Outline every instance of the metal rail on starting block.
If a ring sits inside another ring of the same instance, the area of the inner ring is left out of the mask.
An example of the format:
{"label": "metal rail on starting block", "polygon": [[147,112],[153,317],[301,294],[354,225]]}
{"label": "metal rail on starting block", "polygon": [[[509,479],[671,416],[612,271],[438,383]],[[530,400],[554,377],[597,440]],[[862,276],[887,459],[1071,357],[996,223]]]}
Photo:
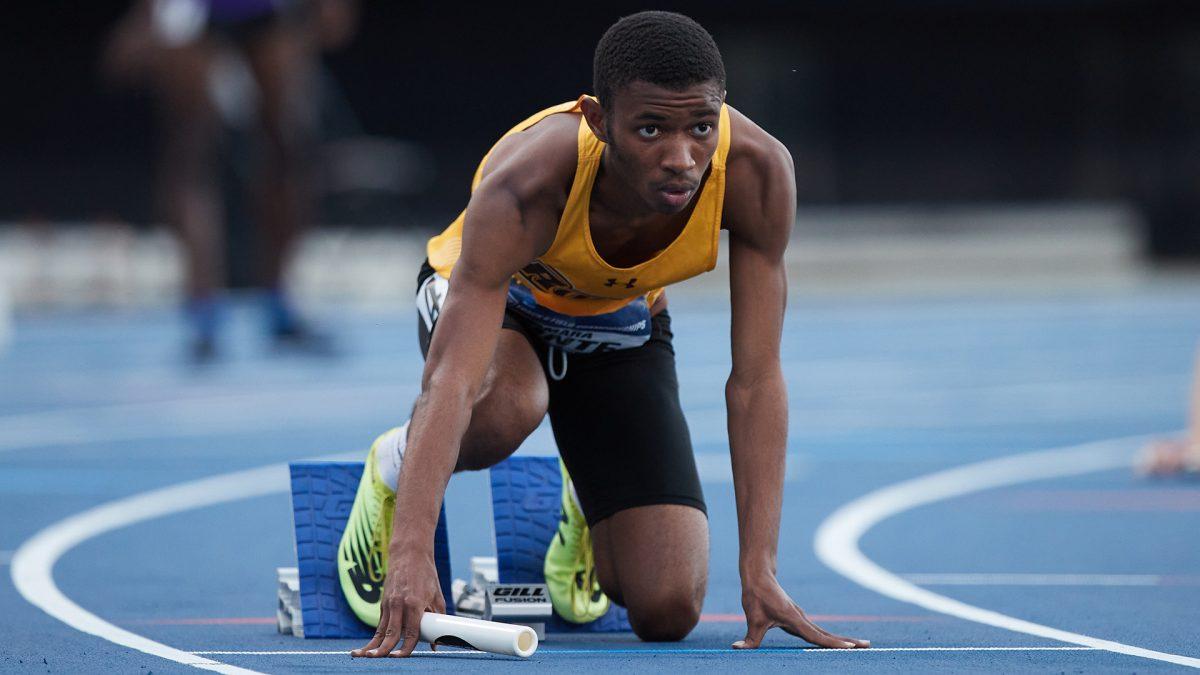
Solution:
{"label": "metal rail on starting block", "polygon": [[[308,638],[360,638],[372,636],[375,630],[359,621],[343,598],[338,576],[337,551],[364,466],[362,462],[292,462],[290,469],[298,567],[294,578],[289,568],[279,568],[278,618],[280,631]],[[506,460],[491,469],[491,488],[495,523],[497,572],[500,587],[515,584],[525,586],[544,584],[543,559],[561,516],[561,481],[557,457],[519,457]],[[586,624],[572,624],[553,614],[545,626],[546,632],[614,632],[630,630],[625,610],[613,605],[605,616]],[[444,506],[435,532],[435,562],[448,611],[453,613],[454,601]],[[536,618],[513,606],[501,608],[503,592],[498,596],[488,598],[487,613],[493,620],[528,623]]]}

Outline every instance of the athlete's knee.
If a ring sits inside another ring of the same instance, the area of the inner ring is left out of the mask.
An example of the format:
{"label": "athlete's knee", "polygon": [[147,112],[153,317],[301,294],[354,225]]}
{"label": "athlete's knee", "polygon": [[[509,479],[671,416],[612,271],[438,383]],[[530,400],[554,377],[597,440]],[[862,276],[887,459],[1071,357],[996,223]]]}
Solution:
{"label": "athlete's knee", "polygon": [[703,594],[683,585],[679,585],[673,588],[664,589],[652,597],[635,599],[631,597],[626,597],[629,621],[634,632],[644,641],[661,642],[678,641],[683,639],[693,630],[700,620]]}

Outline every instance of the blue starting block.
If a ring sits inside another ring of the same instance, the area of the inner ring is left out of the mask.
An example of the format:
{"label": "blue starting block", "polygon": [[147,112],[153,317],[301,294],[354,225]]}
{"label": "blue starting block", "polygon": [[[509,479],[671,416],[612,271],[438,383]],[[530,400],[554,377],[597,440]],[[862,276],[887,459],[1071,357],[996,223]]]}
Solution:
{"label": "blue starting block", "polygon": [[[345,601],[338,576],[337,551],[355,496],[364,466],[363,462],[292,462],[290,468],[303,635],[307,638],[370,638],[375,630],[361,622]],[[452,598],[450,586],[452,579],[444,506],[435,531],[434,551],[436,567],[444,598]],[[448,601],[447,611],[453,613],[452,602]]]}
{"label": "blue starting block", "polygon": [[[307,638],[363,638],[372,636],[375,631],[358,620],[343,598],[337,571],[337,551],[364,466],[362,462],[295,462],[290,465],[303,636]],[[544,555],[561,517],[561,480],[556,457],[522,457],[509,459],[491,469],[491,486],[495,524],[498,575],[501,583],[545,583],[542,571]],[[587,624],[570,624],[554,614],[546,627],[547,632],[617,632],[630,630],[625,610],[614,605],[604,617]],[[435,563],[449,611],[453,612],[452,577],[444,506],[435,532]]]}
{"label": "blue starting block", "polygon": [[[490,469],[498,575],[500,583],[544,583],[543,566],[545,553],[557,529],[561,514],[561,476],[557,457],[511,457]],[[625,609],[613,604],[605,615],[594,621],[584,624],[576,624],[565,621],[556,612],[546,626],[546,632],[614,632],[631,631]]]}

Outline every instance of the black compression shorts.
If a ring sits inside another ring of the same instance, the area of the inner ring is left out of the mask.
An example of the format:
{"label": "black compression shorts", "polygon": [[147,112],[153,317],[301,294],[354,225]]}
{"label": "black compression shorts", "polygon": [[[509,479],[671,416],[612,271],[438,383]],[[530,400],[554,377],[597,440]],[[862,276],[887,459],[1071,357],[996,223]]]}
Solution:
{"label": "black compression shorts", "polygon": [[[549,385],[549,416],[559,452],[570,473],[589,527],[624,509],[655,504],[680,504],[706,511],[688,428],[679,401],[670,316],[665,310],[652,317],[650,339],[641,346],[591,354],[565,353],[540,338],[538,328],[510,308],[505,313],[501,327],[521,333],[536,352]],[[423,355],[427,353],[445,289],[444,282],[426,262],[418,275],[418,336]],[[444,284],[439,292],[432,288],[435,282]]]}

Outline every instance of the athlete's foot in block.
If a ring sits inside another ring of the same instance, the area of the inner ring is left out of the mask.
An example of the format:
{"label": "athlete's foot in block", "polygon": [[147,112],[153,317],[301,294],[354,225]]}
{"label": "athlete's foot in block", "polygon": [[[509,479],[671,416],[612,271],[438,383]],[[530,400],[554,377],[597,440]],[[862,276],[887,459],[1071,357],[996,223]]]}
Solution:
{"label": "athlete's foot in block", "polygon": [[402,441],[407,428],[401,427],[389,431],[377,438],[369,451],[348,521],[340,542],[338,554],[338,568],[340,585],[349,605],[359,619],[371,626],[378,626],[380,618],[380,606],[387,563],[395,502],[395,488],[382,480],[380,473],[380,462],[388,462],[390,457],[387,453],[400,453],[397,447]]}
{"label": "athlete's foot in block", "polygon": [[610,600],[601,590],[597,576],[590,530],[573,494],[569,475],[560,460],[563,490],[562,495],[562,513],[558,528],[547,551],[544,564],[544,575],[554,610],[564,619],[573,623],[586,623],[602,617],[609,610]]}

